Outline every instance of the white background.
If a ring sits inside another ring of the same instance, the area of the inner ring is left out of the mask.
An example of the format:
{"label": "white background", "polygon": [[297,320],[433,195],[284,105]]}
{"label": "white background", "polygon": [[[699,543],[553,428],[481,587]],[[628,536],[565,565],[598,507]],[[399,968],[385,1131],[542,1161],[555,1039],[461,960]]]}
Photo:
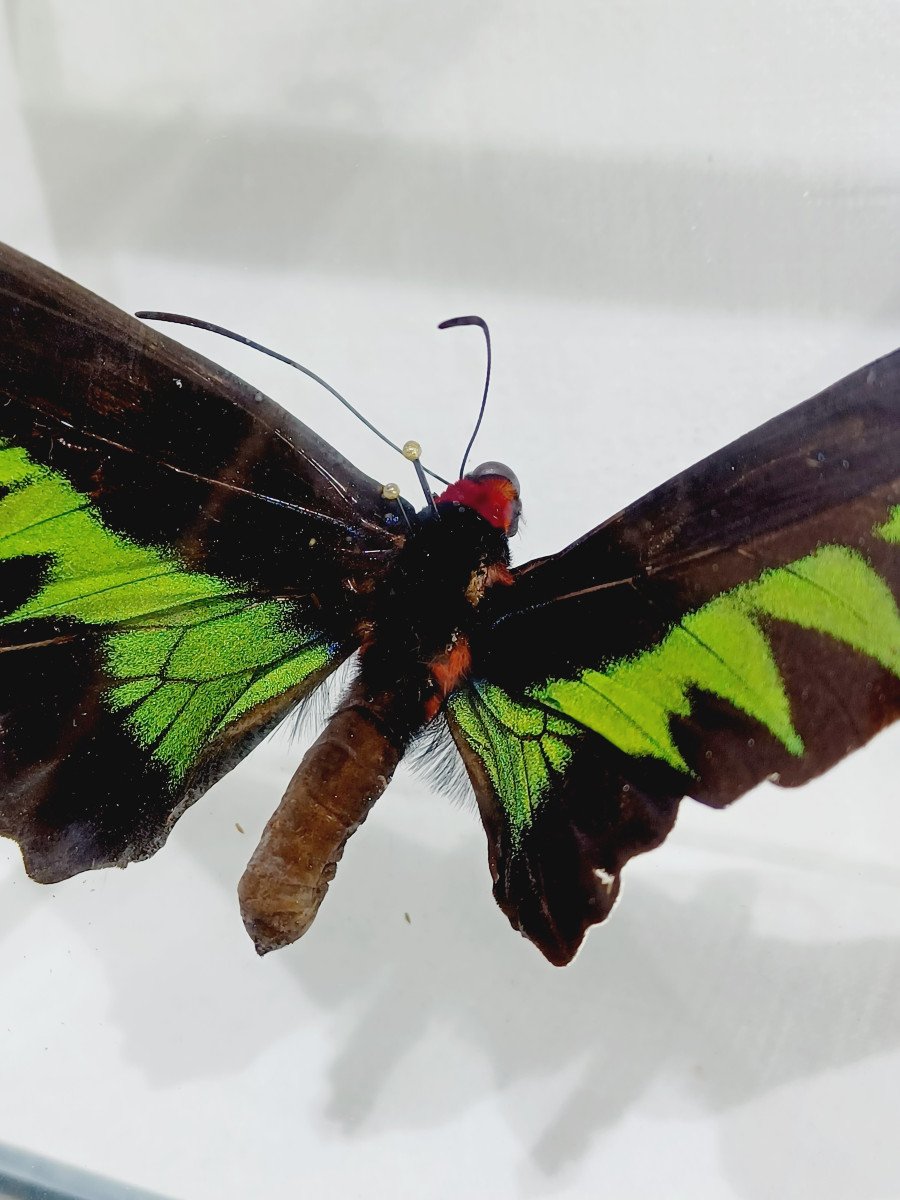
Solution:
{"label": "white background", "polygon": [[[0,237],[46,260],[127,309],[169,306],[238,328],[310,363],[398,439],[418,437],[436,470],[454,471],[480,396],[483,353],[475,331],[434,332],[439,319],[474,310],[490,319],[495,339],[495,390],[475,459],[504,458],[521,476],[527,516],[517,560],[558,548],[660,480],[900,342],[900,10],[895,3],[793,0],[582,0],[178,2],[7,0],[0,10]],[[900,1196],[900,962],[898,749],[896,729],[799,794],[765,787],[724,814],[687,803],[670,842],[627,869],[622,903],[569,969],[556,971],[511,931],[492,901],[479,820],[402,771],[350,847],[314,929],[297,946],[258,962],[237,916],[235,882],[303,747],[285,734],[270,741],[186,815],[155,860],[46,889],[29,882],[6,844],[0,890],[0,1140],[184,1200],[266,1197],[571,1197],[875,1200]],[[416,491],[410,472],[309,383],[250,352],[197,336],[196,344],[292,408],[370,473]]]}

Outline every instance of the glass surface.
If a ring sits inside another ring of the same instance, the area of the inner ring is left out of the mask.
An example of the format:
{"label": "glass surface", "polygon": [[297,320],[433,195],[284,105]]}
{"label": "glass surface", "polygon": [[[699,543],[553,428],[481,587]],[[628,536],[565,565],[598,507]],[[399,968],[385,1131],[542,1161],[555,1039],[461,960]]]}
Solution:
{"label": "glass surface", "polygon": [[38,1155],[0,1144],[0,1200],[166,1200],[162,1196],[110,1180]]}
{"label": "glass surface", "polygon": [[[128,309],[173,308],[243,331],[319,371],[398,443],[414,437],[441,474],[458,464],[482,394],[483,348],[475,331],[435,332],[439,320],[473,311],[490,320],[494,342],[493,396],[472,459],[507,461],[523,483],[524,518],[515,561],[553,552],[688,464],[900,344],[900,87],[897,4],[619,0],[457,2],[162,0],[6,0],[0,6],[0,236]],[[297,946],[258,961],[238,917],[235,885],[312,732],[273,737],[180,820],[164,850],[146,863],[43,888],[25,878],[16,846],[0,841],[0,1136],[19,1151],[177,1200],[366,1196],[764,1200],[770,1196],[873,1200],[900,1195],[896,1126],[900,1087],[900,821],[897,728],[797,793],[764,786],[723,813],[687,802],[668,843],[627,867],[620,906],[567,970],[556,971],[512,931],[494,903],[479,817],[404,769],[350,844],[315,926]],[[369,474],[417,492],[413,471],[314,386],[278,364],[211,336],[185,330],[184,339],[292,409]],[[33,1184],[80,1196],[77,1183],[38,1175]]]}

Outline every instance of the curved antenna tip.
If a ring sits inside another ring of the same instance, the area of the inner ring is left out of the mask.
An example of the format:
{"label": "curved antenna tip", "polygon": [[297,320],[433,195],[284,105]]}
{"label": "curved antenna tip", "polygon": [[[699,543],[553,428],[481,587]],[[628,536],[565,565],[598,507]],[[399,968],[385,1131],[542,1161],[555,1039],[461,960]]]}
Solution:
{"label": "curved antenna tip", "polygon": [[457,327],[474,325],[480,327],[487,333],[488,329],[486,321],[478,315],[466,315],[448,319],[438,324],[437,328],[440,330]]}
{"label": "curved antenna tip", "polygon": [[475,426],[464,453],[459,473],[461,479],[464,475],[467,461],[481,426],[485,412],[491,376],[492,352],[490,332],[486,321],[479,316],[473,314],[448,319],[437,325],[440,330],[463,326],[476,326],[482,330],[485,339],[486,351],[486,367],[484,388],[481,404]]}

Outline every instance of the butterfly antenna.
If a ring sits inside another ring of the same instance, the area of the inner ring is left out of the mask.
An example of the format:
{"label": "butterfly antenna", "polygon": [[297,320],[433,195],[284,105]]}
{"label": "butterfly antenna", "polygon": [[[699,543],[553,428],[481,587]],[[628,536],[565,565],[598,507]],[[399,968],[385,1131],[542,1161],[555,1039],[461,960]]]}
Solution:
{"label": "butterfly antenna", "polygon": [[485,412],[491,376],[492,354],[490,333],[487,323],[480,317],[473,314],[445,320],[437,326],[440,330],[461,326],[476,326],[480,328],[484,335],[486,346],[486,369],[484,389],[481,404],[475,426],[464,453],[459,473],[461,479],[464,475],[467,461],[481,426]]}
{"label": "butterfly antenna", "polygon": [[[296,369],[323,387],[374,434],[395,451],[406,457],[403,449],[384,434],[331,385],[313,371],[296,361],[243,335],[204,320],[179,314],[156,311],[143,310],[135,313],[136,318],[184,325],[217,334],[235,341]],[[449,486],[449,481],[415,461],[418,474],[424,473],[444,484]]]}

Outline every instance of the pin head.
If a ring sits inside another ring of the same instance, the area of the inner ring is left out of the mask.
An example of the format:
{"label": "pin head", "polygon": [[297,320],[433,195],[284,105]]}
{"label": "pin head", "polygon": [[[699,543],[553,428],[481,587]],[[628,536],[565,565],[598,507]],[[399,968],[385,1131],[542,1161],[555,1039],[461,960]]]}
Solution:
{"label": "pin head", "polygon": [[382,497],[389,501],[396,501],[400,496],[400,488],[395,482],[388,482],[383,485],[381,491]]}
{"label": "pin head", "polygon": [[416,440],[407,440],[402,447],[402,453],[405,458],[412,462],[419,460],[422,452],[421,446]]}

